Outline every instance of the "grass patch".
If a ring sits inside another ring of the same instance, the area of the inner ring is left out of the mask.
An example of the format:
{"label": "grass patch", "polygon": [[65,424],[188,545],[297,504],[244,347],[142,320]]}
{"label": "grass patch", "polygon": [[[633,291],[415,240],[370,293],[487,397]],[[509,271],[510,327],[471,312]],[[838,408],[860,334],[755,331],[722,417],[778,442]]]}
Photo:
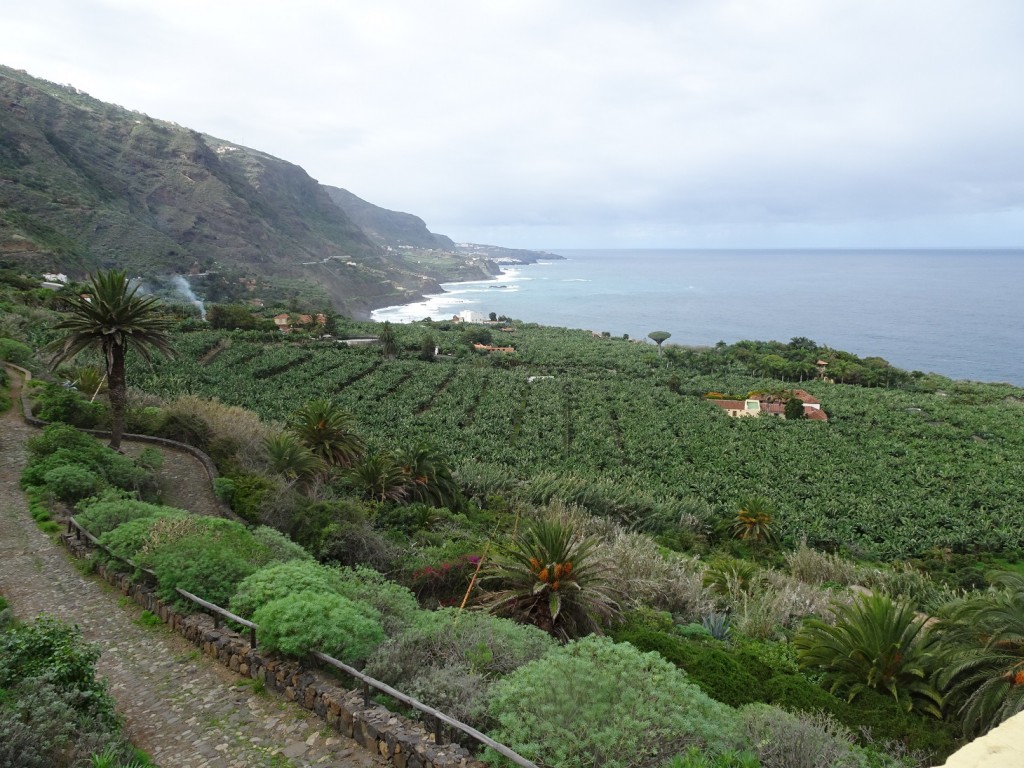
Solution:
{"label": "grass patch", "polygon": [[164,623],[160,617],[148,610],[143,610],[138,618],[133,622],[140,626],[147,627],[153,627],[162,625]]}

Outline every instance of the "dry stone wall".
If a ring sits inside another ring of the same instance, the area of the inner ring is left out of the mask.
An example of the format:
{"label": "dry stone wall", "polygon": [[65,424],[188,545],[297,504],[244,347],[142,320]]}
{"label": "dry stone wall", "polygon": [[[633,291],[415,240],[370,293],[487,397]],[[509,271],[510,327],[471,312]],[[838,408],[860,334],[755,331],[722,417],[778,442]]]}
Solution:
{"label": "dry stone wall", "polygon": [[[342,688],[322,672],[292,660],[282,659],[252,647],[247,638],[225,628],[215,628],[212,617],[202,614],[183,614],[159,599],[150,586],[133,581],[131,576],[101,564],[97,569],[101,577],[143,608],[157,616],[175,632],[181,635],[207,655],[239,674],[261,682],[267,690],[275,692],[318,715],[331,727],[356,741],[365,748],[386,758],[397,768],[484,768],[484,764],[473,758],[467,749],[457,744],[436,743],[434,734],[429,734],[421,724],[398,715],[379,705],[365,703],[362,692]],[[72,535],[64,535],[63,541],[78,557],[87,553],[87,546]]]}

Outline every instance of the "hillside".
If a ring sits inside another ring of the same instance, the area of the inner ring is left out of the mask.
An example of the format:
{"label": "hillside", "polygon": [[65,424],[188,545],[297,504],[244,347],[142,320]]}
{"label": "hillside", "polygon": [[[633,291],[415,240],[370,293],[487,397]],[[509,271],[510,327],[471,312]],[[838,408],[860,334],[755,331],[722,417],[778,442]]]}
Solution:
{"label": "hillside", "polygon": [[[455,253],[450,238],[430,233],[418,217],[381,209],[340,190],[322,186],[300,167],[264,153],[114,105],[103,103],[72,87],[53,84],[0,65],[0,259],[30,271],[62,271],[76,278],[95,268],[123,267],[144,275],[217,271],[232,280],[252,276],[280,280],[298,280],[321,286],[337,310],[349,315],[365,315],[371,308],[408,301],[426,292],[440,292],[439,281],[485,277],[498,271],[488,260]],[[432,260],[428,268],[387,246],[400,243],[447,250],[445,257]],[[340,192],[348,196],[348,213],[334,201]]]}
{"label": "hillside", "polygon": [[411,214],[393,211],[379,207],[360,198],[347,190],[330,186],[324,187],[331,199],[375,243],[382,246],[399,247],[403,246],[454,251],[455,243],[445,235],[434,234],[428,230],[423,220]]}

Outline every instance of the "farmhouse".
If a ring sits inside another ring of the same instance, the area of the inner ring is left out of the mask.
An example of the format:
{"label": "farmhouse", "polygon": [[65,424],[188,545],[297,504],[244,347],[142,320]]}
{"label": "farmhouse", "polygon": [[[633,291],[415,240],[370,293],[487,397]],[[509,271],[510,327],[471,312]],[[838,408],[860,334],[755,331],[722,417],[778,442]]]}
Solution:
{"label": "farmhouse", "polygon": [[486,345],[478,343],[474,343],[473,348],[478,351],[485,352],[497,352],[510,353],[515,352],[515,348],[510,346],[499,347],[499,346]]}
{"label": "farmhouse", "polygon": [[735,418],[750,417],[758,417],[764,414],[776,415],[785,418],[785,401],[791,397],[799,400],[803,403],[804,418],[819,421],[828,421],[827,413],[821,408],[821,402],[802,389],[786,391],[782,396],[763,394],[753,394],[744,400],[721,399],[714,397],[706,398],[711,402],[718,406],[730,416]]}

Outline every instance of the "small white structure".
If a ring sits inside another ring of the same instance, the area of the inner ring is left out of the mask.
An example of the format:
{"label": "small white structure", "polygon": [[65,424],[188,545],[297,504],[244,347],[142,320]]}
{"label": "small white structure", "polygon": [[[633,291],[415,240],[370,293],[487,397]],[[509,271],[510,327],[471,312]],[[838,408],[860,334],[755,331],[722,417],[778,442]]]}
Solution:
{"label": "small white structure", "polygon": [[488,317],[482,313],[470,310],[464,310],[459,313],[459,317],[463,322],[480,323],[484,323],[488,321]]}
{"label": "small white structure", "polygon": [[44,280],[51,283],[56,283],[65,284],[69,281],[67,275],[60,273],[44,273],[43,276]]}

